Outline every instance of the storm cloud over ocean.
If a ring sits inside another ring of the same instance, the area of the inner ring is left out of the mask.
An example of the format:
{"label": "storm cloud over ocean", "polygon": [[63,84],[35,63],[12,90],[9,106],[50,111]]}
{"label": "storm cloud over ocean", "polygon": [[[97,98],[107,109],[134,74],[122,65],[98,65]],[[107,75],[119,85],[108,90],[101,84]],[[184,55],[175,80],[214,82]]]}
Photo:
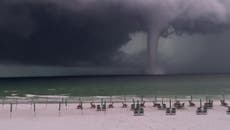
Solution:
{"label": "storm cloud over ocean", "polygon": [[230,72],[230,62],[227,61],[230,54],[228,51],[230,47],[229,43],[230,11],[230,3],[226,0],[129,0],[0,0],[0,63],[4,65],[9,64],[13,65],[60,66],[82,67],[89,66],[97,67],[110,66],[129,66],[141,69],[136,73],[148,73],[153,74],[166,73],[221,72]]}

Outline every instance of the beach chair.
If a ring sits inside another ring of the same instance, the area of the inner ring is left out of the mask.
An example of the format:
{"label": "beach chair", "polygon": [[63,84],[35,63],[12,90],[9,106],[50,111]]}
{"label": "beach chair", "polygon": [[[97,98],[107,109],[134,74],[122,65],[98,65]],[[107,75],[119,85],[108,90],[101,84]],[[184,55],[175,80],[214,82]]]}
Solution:
{"label": "beach chair", "polygon": [[135,108],[135,104],[133,104],[135,103],[131,104],[131,110],[134,110]]}
{"label": "beach chair", "polygon": [[157,103],[157,96],[155,96],[155,101],[153,101],[153,107],[157,107],[161,104]]}
{"label": "beach chair", "polygon": [[207,107],[204,107],[202,112],[203,114],[207,114]]}
{"label": "beach chair", "polygon": [[140,114],[138,113],[140,113],[139,110],[140,109],[135,108],[134,111],[134,116],[140,116]]}
{"label": "beach chair", "polygon": [[145,101],[142,101],[140,105],[141,107],[145,107]]}
{"label": "beach chair", "polygon": [[171,111],[170,108],[166,108],[166,115],[170,115]]}
{"label": "beach chair", "polygon": [[175,104],[174,102],[174,107],[178,109],[180,109],[184,108],[185,104],[186,103],[181,103],[178,101],[177,100]]}
{"label": "beach chair", "polygon": [[161,105],[163,106],[163,109],[166,109],[166,104]]}
{"label": "beach chair", "polygon": [[122,102],[122,108],[127,108],[128,106],[126,103]]}
{"label": "beach chair", "polygon": [[160,104],[156,107],[159,109],[161,109],[162,108]]}
{"label": "beach chair", "polygon": [[176,101],[174,104],[174,107],[176,107],[180,106],[180,101]]}
{"label": "beach chair", "polygon": [[83,109],[83,106],[81,101],[77,107],[77,109]]}
{"label": "beach chair", "polygon": [[97,111],[101,111],[101,106],[99,105],[97,105]]}
{"label": "beach chair", "polygon": [[134,115],[137,115],[138,113],[138,109],[134,109]]}
{"label": "beach chair", "polygon": [[205,103],[204,106],[205,107],[208,109],[209,109],[213,108],[213,104],[209,102],[207,103]]}
{"label": "beach chair", "polygon": [[202,114],[202,111],[201,107],[198,107],[196,111],[197,115]]}
{"label": "beach chair", "polygon": [[143,116],[144,114],[144,108],[138,108],[140,109],[135,108],[134,112],[134,116]]}
{"label": "beach chair", "polygon": [[158,108],[160,110],[165,110],[166,108],[166,104],[161,104],[163,105],[159,105]]}
{"label": "beach chair", "polygon": [[161,106],[159,103],[156,103],[156,105],[155,103],[153,107],[157,107],[157,108]]}
{"label": "beach chair", "polygon": [[228,114],[230,114],[230,108],[229,106],[226,112]]}
{"label": "beach chair", "polygon": [[176,113],[176,108],[172,108],[171,113],[173,115],[177,114]]}
{"label": "beach chair", "polygon": [[140,108],[140,115],[143,116],[144,114],[144,108]]}
{"label": "beach chair", "polygon": [[89,108],[95,109],[96,107],[96,105],[92,102],[90,103],[91,107]]}
{"label": "beach chair", "polygon": [[155,102],[153,102],[153,107],[157,107],[161,105],[160,104]]}
{"label": "beach chair", "polygon": [[102,107],[102,111],[106,111],[106,104],[103,104]]}
{"label": "beach chair", "polygon": [[181,109],[185,107],[185,103],[181,103],[183,104],[180,104],[179,109]]}
{"label": "beach chair", "polygon": [[207,100],[209,101],[205,103],[204,106],[205,107],[208,109],[214,108],[213,107],[213,100]]}
{"label": "beach chair", "polygon": [[224,101],[226,100],[220,100],[222,106],[223,106],[227,107],[228,105],[229,104]]}
{"label": "beach chair", "polygon": [[109,108],[114,108],[113,103],[114,102],[111,102],[108,107]]}
{"label": "beach chair", "polygon": [[200,98],[200,107],[197,108],[196,113],[198,115],[207,115],[207,108],[211,106],[212,106],[213,101],[212,101],[209,100],[208,104],[207,102],[205,103],[203,109],[202,106],[202,101]]}
{"label": "beach chair", "polygon": [[176,108],[166,108],[166,115],[176,115]]}
{"label": "beach chair", "polygon": [[200,107],[198,107],[196,112],[198,116],[199,115],[207,115],[207,107],[203,107],[203,109]]}
{"label": "beach chair", "polygon": [[194,104],[190,99],[189,101],[189,105],[190,107],[194,107],[195,106],[195,102]]}

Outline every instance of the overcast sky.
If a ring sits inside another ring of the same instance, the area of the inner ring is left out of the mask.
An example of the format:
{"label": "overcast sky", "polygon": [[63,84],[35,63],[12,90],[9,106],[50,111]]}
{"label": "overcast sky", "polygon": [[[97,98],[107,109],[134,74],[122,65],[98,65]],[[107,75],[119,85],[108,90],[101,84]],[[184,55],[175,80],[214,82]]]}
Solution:
{"label": "overcast sky", "polygon": [[91,0],[87,1],[81,0],[56,0],[39,1],[37,0],[14,0],[10,1],[4,0],[0,2],[0,77],[29,76],[75,75],[118,74],[145,74],[147,70],[148,58],[147,50],[148,36],[150,31],[159,33],[158,61],[161,68],[165,74],[196,73],[230,73],[230,50],[229,8],[230,3],[226,0],[210,0],[209,2],[197,0],[189,0],[185,3],[184,0],[152,0],[135,1],[127,0],[111,0],[106,2],[102,0]]}

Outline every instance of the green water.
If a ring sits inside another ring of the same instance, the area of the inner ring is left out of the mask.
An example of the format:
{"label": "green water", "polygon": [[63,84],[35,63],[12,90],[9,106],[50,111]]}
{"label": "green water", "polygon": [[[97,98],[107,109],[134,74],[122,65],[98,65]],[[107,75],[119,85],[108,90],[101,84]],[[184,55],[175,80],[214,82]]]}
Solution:
{"label": "green water", "polygon": [[133,76],[109,77],[71,78],[45,78],[23,79],[0,79],[0,96],[9,96],[13,94],[17,94],[19,96],[25,96],[26,94],[45,95],[58,95],[81,96],[104,96],[127,95],[136,95],[140,96],[143,95],[147,96],[156,95],[182,95],[186,96],[191,95],[215,95],[230,94],[230,76],[226,76],[215,75],[209,76],[173,76],[159,77]]}

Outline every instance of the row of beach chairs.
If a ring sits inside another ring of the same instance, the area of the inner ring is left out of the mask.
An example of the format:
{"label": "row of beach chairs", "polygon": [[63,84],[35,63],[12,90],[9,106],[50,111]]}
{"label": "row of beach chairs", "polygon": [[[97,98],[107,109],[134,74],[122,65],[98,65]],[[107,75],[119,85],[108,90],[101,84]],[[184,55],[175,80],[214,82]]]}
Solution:
{"label": "row of beach chairs", "polygon": [[136,116],[143,116],[144,114],[144,108],[145,106],[144,107],[145,102],[143,101],[142,100],[140,104],[138,100],[137,101],[136,105],[134,99],[133,102],[131,105],[131,109],[133,112],[135,117]]}
{"label": "row of beach chairs", "polygon": [[[168,108],[167,108],[165,103],[163,103],[163,100],[162,98],[162,103],[154,102],[153,103],[153,107],[157,107],[160,110],[164,110],[166,111],[166,115],[176,115],[176,109],[182,109],[185,107],[185,103],[181,103],[178,99],[173,105],[173,108],[171,108],[171,100],[170,101],[170,107]],[[133,104],[131,104],[131,109],[134,113],[135,116],[143,116],[144,114],[145,101],[143,100],[142,99],[139,103],[138,99],[135,105],[135,101],[133,99]],[[196,111],[197,115],[206,115],[208,111],[208,109],[212,109],[213,107],[213,100],[207,100],[206,98],[206,101],[202,107],[202,105],[201,99],[200,101],[200,105],[197,109]],[[91,104],[91,108],[94,109],[96,108],[97,111],[106,111],[106,102],[102,102],[102,104],[96,106],[92,101]],[[226,110],[227,115],[228,114],[230,114],[230,107],[227,105],[229,104],[225,102],[225,99],[221,100],[220,101],[221,105],[229,108]],[[189,99],[189,105],[190,107],[194,107],[195,105],[196,104],[192,102],[192,97],[190,101]],[[77,109],[83,109],[82,103],[81,101],[77,107]],[[124,102],[122,102],[122,108],[126,108],[129,106]],[[110,102],[110,103],[108,106],[108,108],[114,108],[113,103],[114,102]]]}

